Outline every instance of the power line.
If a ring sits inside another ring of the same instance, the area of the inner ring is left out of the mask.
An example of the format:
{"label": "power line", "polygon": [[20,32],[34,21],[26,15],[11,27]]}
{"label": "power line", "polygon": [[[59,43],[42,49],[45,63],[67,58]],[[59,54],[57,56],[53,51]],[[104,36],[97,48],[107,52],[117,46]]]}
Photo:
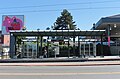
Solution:
{"label": "power line", "polygon": [[94,4],[107,3],[120,2],[120,1],[110,0],[106,0],[108,1],[104,1],[92,2],[87,2],[75,3],[71,3],[61,4],[57,4],[45,5],[33,6],[27,6],[17,7],[13,7],[1,8],[0,9],[16,9],[25,8],[29,8],[42,7],[48,7],[52,6],[50,7],[54,6],[58,6],[69,5],[73,5],[86,4]]}
{"label": "power line", "polygon": [[[55,10],[36,10],[26,11],[22,11],[10,12],[0,12],[0,14],[5,14],[18,13],[29,13],[42,12],[51,12],[60,11],[64,9],[57,9]],[[101,9],[120,9],[120,7],[96,7],[92,8],[93,7],[89,8],[72,8],[67,10],[73,10],[73,11],[77,10],[75,11],[80,10],[94,10],[98,9],[96,10]]]}

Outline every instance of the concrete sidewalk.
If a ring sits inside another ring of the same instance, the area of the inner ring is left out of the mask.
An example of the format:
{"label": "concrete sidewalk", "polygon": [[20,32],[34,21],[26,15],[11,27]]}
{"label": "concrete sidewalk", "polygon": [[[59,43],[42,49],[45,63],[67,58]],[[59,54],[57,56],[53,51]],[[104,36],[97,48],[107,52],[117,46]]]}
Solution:
{"label": "concrete sidewalk", "polygon": [[0,60],[1,64],[0,62],[0,66],[95,66],[110,65],[120,65],[120,57],[118,56],[106,56],[102,57],[98,56],[95,58],[94,57],[88,58],[68,58],[64,57],[56,58],[50,58],[36,59],[12,59]]}
{"label": "concrete sidewalk", "polygon": [[96,66],[109,65],[120,65],[120,61],[93,61],[95,62],[91,61],[86,61],[88,62],[51,62],[37,63],[0,63],[0,66]]}
{"label": "concrete sidewalk", "polygon": [[66,57],[62,57],[50,58],[39,58],[35,59],[31,58],[17,59],[0,59],[0,63],[24,63],[22,62],[26,63],[39,62],[37,63],[44,62],[78,62],[91,61],[120,61],[120,57],[118,56],[106,56],[102,57],[99,56],[95,57],[87,57],[83,58],[82,56],[82,58],[74,57],[68,57],[70,58]]}
{"label": "concrete sidewalk", "polygon": [[90,57],[89,56],[88,61],[113,61],[120,60],[120,56],[108,56],[100,57],[102,56],[99,56],[95,57]]}

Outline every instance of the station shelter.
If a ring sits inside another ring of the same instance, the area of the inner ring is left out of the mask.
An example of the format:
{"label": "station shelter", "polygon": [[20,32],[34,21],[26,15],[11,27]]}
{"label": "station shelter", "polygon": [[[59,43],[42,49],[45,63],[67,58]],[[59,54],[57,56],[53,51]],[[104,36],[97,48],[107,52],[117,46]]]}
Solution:
{"label": "station shelter", "polygon": [[[99,52],[101,57],[102,55],[103,57],[103,39],[105,34],[105,30],[71,30],[39,30],[35,31],[11,31],[10,34],[10,58],[40,58],[61,57],[81,57],[92,56],[96,57],[97,53]],[[100,51],[96,52],[96,46],[99,42],[100,46]],[[48,53],[45,53],[46,51]],[[45,38],[47,39],[44,39]],[[45,54],[45,57],[44,55]]]}

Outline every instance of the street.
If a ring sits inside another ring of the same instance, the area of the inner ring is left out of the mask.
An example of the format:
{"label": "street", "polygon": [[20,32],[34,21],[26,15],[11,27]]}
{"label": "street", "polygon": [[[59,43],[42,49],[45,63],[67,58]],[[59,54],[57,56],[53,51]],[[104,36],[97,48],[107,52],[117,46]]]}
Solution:
{"label": "street", "polygon": [[112,66],[108,65],[110,66],[0,66],[0,79],[68,79],[66,78],[73,79],[107,79],[105,78],[112,79],[120,79],[120,66],[118,65],[115,66],[111,65]]}

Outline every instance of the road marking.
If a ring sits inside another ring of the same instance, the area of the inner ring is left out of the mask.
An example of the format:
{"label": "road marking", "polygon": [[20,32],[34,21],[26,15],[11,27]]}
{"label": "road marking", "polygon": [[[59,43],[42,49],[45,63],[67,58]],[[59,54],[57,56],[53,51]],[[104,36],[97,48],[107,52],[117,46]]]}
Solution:
{"label": "road marking", "polygon": [[48,76],[61,75],[105,75],[103,74],[107,75],[116,74],[120,74],[120,72],[93,72],[89,73],[91,72],[87,73],[89,72],[85,73],[80,72],[76,73],[68,73],[70,72],[64,73],[66,72],[60,73],[62,72],[58,73],[57,72],[55,73],[0,73],[0,76]]}

